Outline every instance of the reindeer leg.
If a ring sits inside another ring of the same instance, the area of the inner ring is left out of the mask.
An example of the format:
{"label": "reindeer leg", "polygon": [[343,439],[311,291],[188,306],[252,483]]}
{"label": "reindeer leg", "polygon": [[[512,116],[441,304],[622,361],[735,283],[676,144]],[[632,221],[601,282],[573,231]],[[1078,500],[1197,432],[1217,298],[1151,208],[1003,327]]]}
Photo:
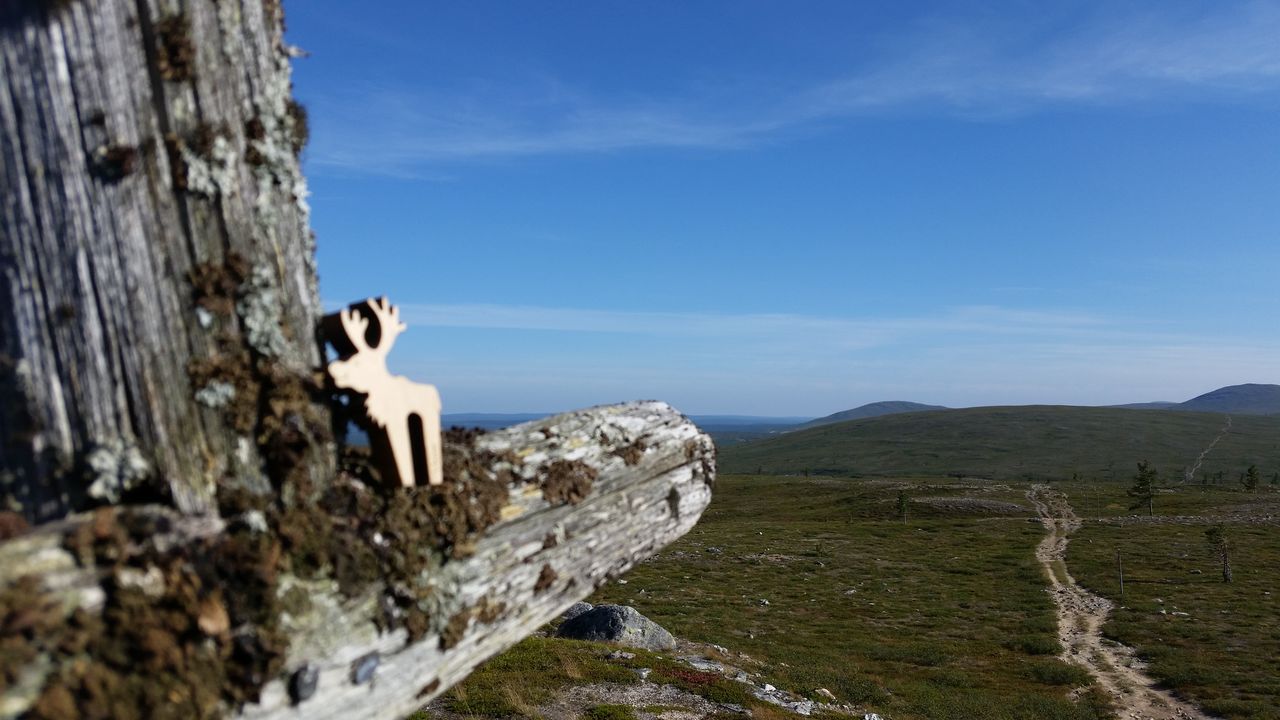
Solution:
{"label": "reindeer leg", "polygon": [[400,484],[405,487],[414,487],[416,483],[412,452],[412,445],[408,427],[408,418],[404,417],[396,421],[389,422],[386,427],[389,442],[399,478]]}

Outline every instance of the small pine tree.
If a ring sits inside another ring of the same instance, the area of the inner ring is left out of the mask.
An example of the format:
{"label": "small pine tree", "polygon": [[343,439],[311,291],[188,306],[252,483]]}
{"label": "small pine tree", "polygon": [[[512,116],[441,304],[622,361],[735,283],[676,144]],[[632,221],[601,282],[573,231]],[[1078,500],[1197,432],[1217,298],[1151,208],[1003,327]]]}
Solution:
{"label": "small pine tree", "polygon": [[1260,471],[1256,465],[1251,464],[1247,470],[1241,482],[1245,489],[1249,491],[1256,491],[1260,483],[1261,479]]}
{"label": "small pine tree", "polygon": [[1225,528],[1221,523],[1205,531],[1206,540],[1210,546],[1212,553],[1222,564],[1223,583],[1231,583],[1233,579],[1230,557],[1231,544],[1226,532]]}
{"label": "small pine tree", "polygon": [[903,490],[899,490],[897,496],[897,502],[896,506],[897,512],[897,518],[900,520],[905,520],[907,515],[908,503],[907,493]]}
{"label": "small pine tree", "polygon": [[1138,471],[1134,478],[1134,485],[1125,493],[1130,497],[1134,498],[1136,502],[1128,509],[1135,510],[1146,504],[1149,516],[1153,515],[1153,500],[1156,489],[1156,482],[1158,478],[1158,471],[1150,466],[1149,462],[1143,461],[1137,464]]}

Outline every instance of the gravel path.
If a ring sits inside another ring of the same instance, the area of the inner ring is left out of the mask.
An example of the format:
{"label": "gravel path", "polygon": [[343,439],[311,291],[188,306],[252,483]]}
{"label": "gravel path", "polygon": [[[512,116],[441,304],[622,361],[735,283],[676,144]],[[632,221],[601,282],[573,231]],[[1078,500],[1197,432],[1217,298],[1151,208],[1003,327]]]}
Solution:
{"label": "gravel path", "polygon": [[1065,556],[1070,534],[1080,527],[1081,523],[1063,494],[1044,485],[1034,485],[1027,494],[1048,533],[1037,549],[1036,555],[1046,572],[1057,609],[1060,642],[1064,648],[1063,659],[1086,668],[1101,688],[1111,696],[1119,709],[1119,717],[1131,720],[1212,720],[1209,716],[1190,704],[1155,686],[1155,681],[1144,672],[1144,666],[1130,647],[1103,638],[1100,630],[1113,606],[1111,602],[1080,587],[1066,569]]}

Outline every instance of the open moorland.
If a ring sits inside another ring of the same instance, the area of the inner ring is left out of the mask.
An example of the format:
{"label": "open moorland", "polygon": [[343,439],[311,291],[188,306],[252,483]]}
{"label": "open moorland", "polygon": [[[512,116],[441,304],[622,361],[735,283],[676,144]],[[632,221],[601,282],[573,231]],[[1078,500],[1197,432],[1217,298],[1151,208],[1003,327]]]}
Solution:
{"label": "open moorland", "polygon": [[[722,476],[712,505],[692,533],[591,599],[632,605],[680,637],[745,653],[757,662],[762,679],[817,699],[821,687],[856,709],[890,718],[1015,719],[1134,717],[1280,718],[1280,686],[1272,669],[1280,644],[1280,494],[1266,485],[1254,493],[1230,486],[1184,486],[1162,490],[1153,501],[1154,518],[1134,516],[1124,483],[1058,482],[1047,485],[933,478],[863,479],[821,477]],[[608,650],[589,643],[542,638],[500,657],[453,692],[442,704],[464,717],[539,716],[563,689],[590,682],[637,683],[634,666],[666,668],[649,682],[689,682],[667,659],[645,654],[620,664],[605,661]],[[731,682],[716,681],[689,689],[748,707],[759,717],[776,717],[780,711],[754,702]],[[1234,583],[1222,583],[1219,560],[1211,553],[1203,531],[1221,521],[1231,539]],[[1089,607],[1064,610],[1051,576],[1076,584]],[[1060,556],[1038,557],[1068,512]],[[661,706],[616,711],[642,720],[664,717]],[[1116,550],[1125,564],[1125,595],[1119,597]],[[1091,617],[1101,626],[1091,639],[1080,630]],[[1138,656],[1127,655],[1113,640],[1133,646]],[[1191,713],[1178,715],[1173,708],[1185,702]],[[1150,714],[1130,715],[1141,704]]]}
{"label": "open moorland", "polygon": [[[1109,497],[1105,486],[1064,484],[1062,490],[1090,512],[1068,547],[1066,562],[1077,581],[1116,604],[1110,619],[1102,629],[1105,636],[1135,648],[1155,681],[1196,702],[1206,712],[1223,718],[1280,718],[1280,674],[1275,663],[1280,656],[1280,493],[1265,487],[1257,493],[1222,487],[1179,487],[1167,489],[1154,498],[1154,517],[1132,516],[1123,498]],[[1222,565],[1207,540],[1206,531],[1220,524],[1227,540],[1233,582],[1223,583]]]}
{"label": "open moorland", "polygon": [[721,448],[720,468],[727,473],[810,474],[893,477],[954,474],[998,480],[1057,480],[1073,478],[1123,481],[1133,474],[1134,462],[1147,459],[1167,477],[1180,478],[1208,448],[1213,447],[1195,473],[1195,480],[1234,479],[1251,464],[1259,465],[1268,484],[1280,470],[1280,417],[1232,415],[1198,412],[1153,411],[1059,406],[1017,406],[906,413],[840,423],[785,434],[775,438]]}
{"label": "open moorland", "polygon": [[[846,708],[890,718],[993,718],[1280,719],[1280,685],[1274,667],[1280,649],[1280,418],[1192,412],[1033,406],[917,412],[832,424],[720,449],[722,474],[711,507],[689,535],[597,593],[592,602],[630,604],[683,639],[748,655],[760,679],[818,701],[830,691]],[[670,685],[689,679],[654,655],[609,662],[607,647],[542,638],[496,660],[450,695],[438,711],[482,717],[513,715],[558,717],[554,698],[582,682],[636,683],[638,666],[668,669],[650,676]],[[704,683],[678,687],[745,707],[760,718],[779,714],[721,678],[703,677]],[[1159,471],[1150,507],[1127,494],[1141,459]],[[618,720],[686,717],[630,706]],[[1241,482],[1249,465],[1257,465],[1257,485],[1246,489]],[[570,668],[553,679],[524,666]],[[1231,562],[1233,582],[1223,582],[1222,548]],[[1215,551],[1206,532],[1217,526],[1224,541]]]}

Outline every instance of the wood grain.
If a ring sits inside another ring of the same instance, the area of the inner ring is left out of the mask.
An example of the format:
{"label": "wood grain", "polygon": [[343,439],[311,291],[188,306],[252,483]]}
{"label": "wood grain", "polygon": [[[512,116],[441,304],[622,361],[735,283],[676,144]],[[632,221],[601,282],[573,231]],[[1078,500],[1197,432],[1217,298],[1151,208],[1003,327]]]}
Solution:
{"label": "wood grain", "polygon": [[[38,522],[84,507],[92,492],[113,502],[133,482],[155,484],[182,511],[196,515],[211,510],[216,483],[228,476],[261,490],[270,487],[252,431],[230,427],[221,409],[201,404],[189,373],[191,362],[216,358],[231,344],[292,373],[308,373],[320,363],[314,332],[320,310],[305,187],[294,149],[303,127],[290,95],[290,70],[278,3],[259,0],[172,0],[40,2],[19,0],[0,4],[0,381],[0,502]],[[197,306],[191,274],[225,266],[233,258],[242,258],[245,269],[225,314]],[[333,451],[313,453],[307,462],[317,483],[332,474]]]}

